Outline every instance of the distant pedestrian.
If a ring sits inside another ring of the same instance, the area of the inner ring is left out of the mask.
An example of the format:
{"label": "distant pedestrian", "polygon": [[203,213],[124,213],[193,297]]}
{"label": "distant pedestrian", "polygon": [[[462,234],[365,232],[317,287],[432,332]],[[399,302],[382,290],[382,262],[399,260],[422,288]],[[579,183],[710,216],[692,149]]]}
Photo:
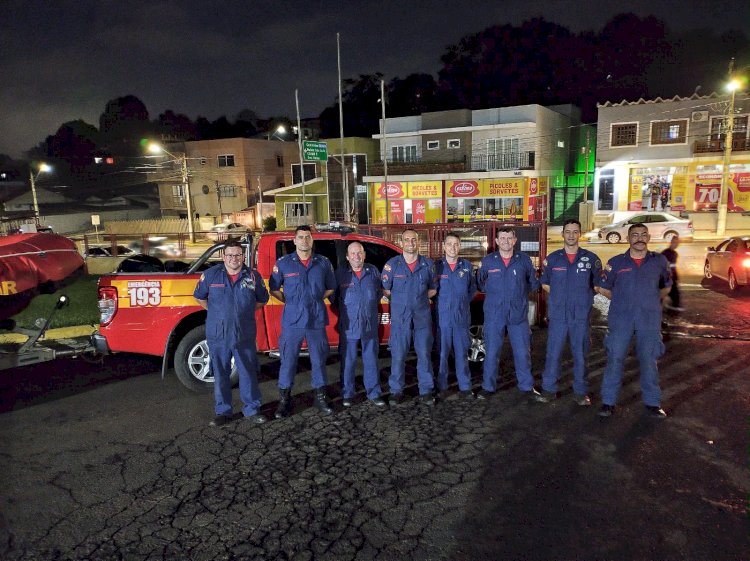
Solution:
{"label": "distant pedestrian", "polygon": [[336,286],[332,263],[324,256],[313,253],[313,239],[310,226],[297,226],[294,238],[295,252],[278,258],[269,281],[270,293],[284,304],[279,342],[281,358],[278,383],[280,394],[280,400],[275,414],[276,418],[288,417],[292,412],[291,393],[302,343],[306,340],[312,366],[312,387],[315,393],[315,407],[326,416],[334,411],[327,402],[325,389],[326,383],[326,360],[330,349],[325,329],[329,322],[325,300],[333,294]]}
{"label": "distant pedestrian", "polygon": [[434,379],[431,360],[433,339],[430,299],[436,295],[435,270],[433,261],[419,254],[419,238],[416,230],[408,229],[401,233],[403,254],[392,258],[385,264],[381,276],[385,295],[389,297],[391,318],[389,343],[391,354],[391,371],[389,382],[392,403],[398,404],[404,400],[403,392],[405,381],[405,360],[413,339],[417,357],[417,373],[420,401],[429,406],[434,406]]}
{"label": "distant pedestrian", "polygon": [[454,355],[456,375],[461,398],[469,399],[474,397],[471,389],[471,377],[468,361],[468,353],[471,340],[470,332],[471,302],[476,292],[476,284],[472,264],[459,256],[461,241],[456,233],[447,233],[443,243],[445,256],[436,263],[437,297],[437,316],[440,359],[437,383],[439,392],[444,392],[448,389],[449,359],[452,350]]}
{"label": "distant pedestrian", "polygon": [[531,369],[530,344],[530,328],[528,318],[528,294],[539,289],[540,284],[536,276],[536,272],[529,256],[515,249],[517,239],[513,227],[502,227],[497,230],[496,239],[498,250],[484,257],[477,272],[477,285],[479,290],[485,294],[483,307],[484,315],[483,331],[485,344],[485,356],[482,388],[476,396],[480,399],[486,399],[495,393],[497,386],[498,363],[506,332],[508,333],[513,354],[515,370],[519,390],[525,395],[538,402],[542,396],[534,387]]}
{"label": "distant pedestrian", "polygon": [[243,415],[257,425],[268,421],[260,412],[261,395],[257,379],[258,366],[256,344],[256,327],[255,312],[268,302],[269,296],[260,274],[244,265],[244,249],[240,241],[228,241],[224,248],[223,263],[213,266],[202,274],[193,294],[200,305],[207,310],[206,337],[214,380],[215,418],[209,423],[213,426],[221,426],[229,422],[232,416],[231,375],[231,362],[233,357],[239,376],[240,395],[243,405]]}
{"label": "distant pedestrian", "polygon": [[339,349],[343,390],[343,407],[352,406],[355,393],[355,369],[359,346],[362,350],[363,380],[368,399],[376,406],[381,407],[387,405],[381,397],[378,366],[379,339],[378,332],[378,307],[382,293],[381,276],[376,266],[365,262],[365,251],[361,243],[353,242],[348,245],[346,257],[349,267],[339,267],[336,273],[336,291],[334,299],[339,311]]}
{"label": "distant pedestrian", "polygon": [[671,283],[668,260],[663,255],[648,250],[649,233],[646,224],[632,224],[628,231],[629,251],[610,259],[602,274],[599,292],[611,300],[608,315],[608,332],[605,338],[605,346],[607,350],[607,364],[604,372],[601,389],[602,405],[599,415],[606,418],[613,414],[623,377],[624,363],[631,341],[635,336],[635,346],[640,366],[640,379],[643,401],[647,411],[652,417],[661,418],[668,416],[661,407],[661,390],[659,385],[657,359],[663,355],[665,350],[661,334],[661,299],[670,291]]}
{"label": "distant pedestrian", "polygon": [[561,372],[561,358],[565,343],[569,341],[573,362],[573,389],[575,402],[582,406],[589,406],[587,357],[590,346],[590,327],[593,299],[601,277],[602,265],[597,255],[580,247],[581,225],[577,219],[569,219],[564,222],[562,234],[564,244],[563,248],[550,253],[544,261],[540,280],[544,290],[549,293],[548,306],[549,325],[545,366],[542,378],[542,395],[545,402],[557,398],[557,385]]}
{"label": "distant pedestrian", "polygon": [[678,285],[678,273],[677,266],[678,254],[676,250],[680,243],[680,239],[678,235],[675,235],[670,241],[669,247],[662,252],[669,263],[672,281],[672,285],[668,294],[670,300],[670,304],[667,308],[680,312],[685,310],[681,305],[680,291]]}

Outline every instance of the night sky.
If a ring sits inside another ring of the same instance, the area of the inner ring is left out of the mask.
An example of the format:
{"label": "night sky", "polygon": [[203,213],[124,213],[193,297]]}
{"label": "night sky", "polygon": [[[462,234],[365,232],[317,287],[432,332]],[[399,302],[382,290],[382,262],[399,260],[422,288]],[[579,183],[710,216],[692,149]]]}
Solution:
{"label": "night sky", "polygon": [[316,116],[337,97],[336,32],[341,34],[342,78],[383,71],[386,80],[418,72],[437,73],[445,48],[462,37],[495,24],[518,24],[538,15],[576,31],[600,29],[614,14],[630,11],[642,17],[653,13],[675,31],[704,28],[717,30],[746,29],[750,18],[750,3],[746,0],[609,0],[501,0],[359,1],[315,2],[250,0],[229,2],[183,0],[171,2],[143,1],[6,1],[1,2],[0,63],[2,78],[0,97],[0,152],[17,157],[55,131],[63,122],[80,118],[98,127],[98,119],[108,100],[131,93],[145,102],[152,119],[168,108],[194,119],[199,115],[213,119],[226,114],[231,120],[241,109],[252,109],[261,117],[285,114],[294,116],[294,89],[299,88],[301,116]]}

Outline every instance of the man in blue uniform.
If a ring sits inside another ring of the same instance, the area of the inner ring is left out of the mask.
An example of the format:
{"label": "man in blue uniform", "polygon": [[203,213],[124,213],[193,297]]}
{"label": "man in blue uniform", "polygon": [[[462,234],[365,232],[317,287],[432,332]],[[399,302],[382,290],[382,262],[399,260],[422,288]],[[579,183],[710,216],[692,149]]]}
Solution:
{"label": "man in blue uniform", "polygon": [[433,341],[430,300],[436,293],[433,262],[419,254],[419,239],[416,231],[409,229],[403,231],[401,237],[403,254],[390,259],[384,267],[382,274],[382,282],[385,293],[390,299],[391,326],[389,343],[392,355],[391,372],[389,381],[392,403],[399,403],[403,401],[403,389],[405,381],[405,361],[413,337],[418,359],[417,372],[420,400],[428,406],[434,405],[434,384],[431,360],[431,352]]}
{"label": "man in blue uniform", "polygon": [[474,397],[471,388],[471,376],[469,371],[468,354],[471,336],[469,332],[471,315],[470,304],[476,292],[476,283],[471,263],[459,257],[461,241],[458,235],[453,232],[446,234],[443,246],[445,256],[438,261],[435,266],[438,286],[437,299],[437,315],[440,352],[440,362],[437,383],[439,392],[445,392],[448,386],[449,356],[452,350],[454,355],[457,380],[461,397],[470,399]]}
{"label": "man in blue uniform", "polygon": [[640,366],[640,381],[643,401],[648,413],[655,418],[662,418],[667,416],[660,405],[661,393],[658,378],[657,359],[663,355],[665,349],[661,337],[661,301],[669,291],[671,286],[669,263],[663,255],[648,250],[647,244],[650,239],[647,226],[643,224],[632,224],[628,231],[629,251],[610,259],[602,274],[599,291],[611,301],[608,316],[608,333],[605,339],[607,354],[607,364],[603,376],[601,392],[603,406],[598,414],[606,418],[613,414],[623,376],[624,362],[631,341],[635,335],[637,353]]}
{"label": "man in blue uniform", "polygon": [[549,325],[545,366],[542,378],[542,401],[546,402],[557,398],[557,384],[561,374],[560,359],[567,338],[573,356],[574,372],[573,390],[575,402],[582,406],[591,406],[591,401],[588,394],[587,356],[590,346],[590,322],[593,300],[601,276],[602,264],[595,254],[580,247],[581,225],[577,219],[567,219],[563,225],[562,235],[564,244],[562,249],[550,253],[544,261],[540,280],[545,291],[549,293],[548,308]]}
{"label": "man in blue uniform", "polygon": [[268,302],[269,296],[262,279],[257,271],[244,267],[244,250],[239,241],[228,241],[224,248],[223,263],[215,265],[202,274],[193,294],[200,305],[207,310],[206,337],[209,350],[211,368],[214,376],[215,418],[210,422],[211,426],[222,426],[231,420],[232,412],[231,381],[231,360],[233,356],[239,376],[240,395],[243,405],[243,415],[257,425],[266,422],[266,417],[259,413],[261,402],[261,395],[257,379],[258,364],[257,360],[255,311]]}
{"label": "man in blue uniform", "polygon": [[531,370],[530,347],[530,328],[528,318],[528,294],[540,287],[534,267],[529,256],[515,249],[516,237],[512,227],[500,227],[496,235],[496,243],[498,250],[484,257],[477,272],[477,281],[478,289],[485,293],[484,306],[484,328],[485,356],[482,388],[476,397],[486,399],[496,392],[498,361],[506,331],[509,337],[513,353],[518,389],[525,395],[536,401],[541,397],[538,391],[534,388]]}
{"label": "man in blue uniform", "polygon": [[313,253],[313,237],[309,226],[299,226],[295,231],[294,243],[296,251],[277,260],[270,278],[269,287],[272,295],[285,304],[282,319],[282,330],[279,339],[281,359],[279,377],[280,400],[275,414],[276,418],[288,417],[292,412],[291,391],[303,340],[307,341],[312,367],[312,386],[315,392],[315,407],[326,416],[333,412],[326,399],[326,364],[329,348],[325,327],[329,323],[325,300],[334,293],[336,285],[332,265],[326,257]]}
{"label": "man in blue uniform", "polygon": [[376,267],[365,262],[365,252],[361,243],[353,242],[348,245],[346,258],[350,267],[340,267],[336,272],[336,294],[334,299],[338,306],[339,314],[339,351],[341,359],[341,373],[343,385],[343,407],[352,407],[355,394],[355,369],[358,347],[362,347],[363,379],[368,399],[376,406],[381,407],[387,405],[381,397],[377,359],[379,350],[378,323],[378,306],[382,292],[380,273]]}

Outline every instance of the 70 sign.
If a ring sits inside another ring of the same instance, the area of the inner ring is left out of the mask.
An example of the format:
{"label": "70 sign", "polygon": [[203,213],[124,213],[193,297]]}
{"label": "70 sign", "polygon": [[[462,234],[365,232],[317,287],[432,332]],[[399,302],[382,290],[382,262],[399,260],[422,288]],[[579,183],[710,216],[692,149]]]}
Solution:
{"label": "70 sign", "polygon": [[696,186],[695,193],[695,204],[696,210],[707,209],[715,209],[718,205],[720,194],[720,186],[716,185],[712,185],[710,186]]}

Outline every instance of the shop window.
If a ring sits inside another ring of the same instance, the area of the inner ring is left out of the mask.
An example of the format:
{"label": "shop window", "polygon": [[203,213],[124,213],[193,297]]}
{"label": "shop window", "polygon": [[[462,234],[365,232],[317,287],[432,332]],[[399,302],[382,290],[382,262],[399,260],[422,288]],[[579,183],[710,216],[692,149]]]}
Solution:
{"label": "shop window", "polygon": [[618,123],[611,125],[611,130],[610,147],[637,146],[638,123]]}
{"label": "shop window", "polygon": [[651,145],[687,144],[687,129],[688,123],[687,119],[680,120],[660,121],[651,123]]}

